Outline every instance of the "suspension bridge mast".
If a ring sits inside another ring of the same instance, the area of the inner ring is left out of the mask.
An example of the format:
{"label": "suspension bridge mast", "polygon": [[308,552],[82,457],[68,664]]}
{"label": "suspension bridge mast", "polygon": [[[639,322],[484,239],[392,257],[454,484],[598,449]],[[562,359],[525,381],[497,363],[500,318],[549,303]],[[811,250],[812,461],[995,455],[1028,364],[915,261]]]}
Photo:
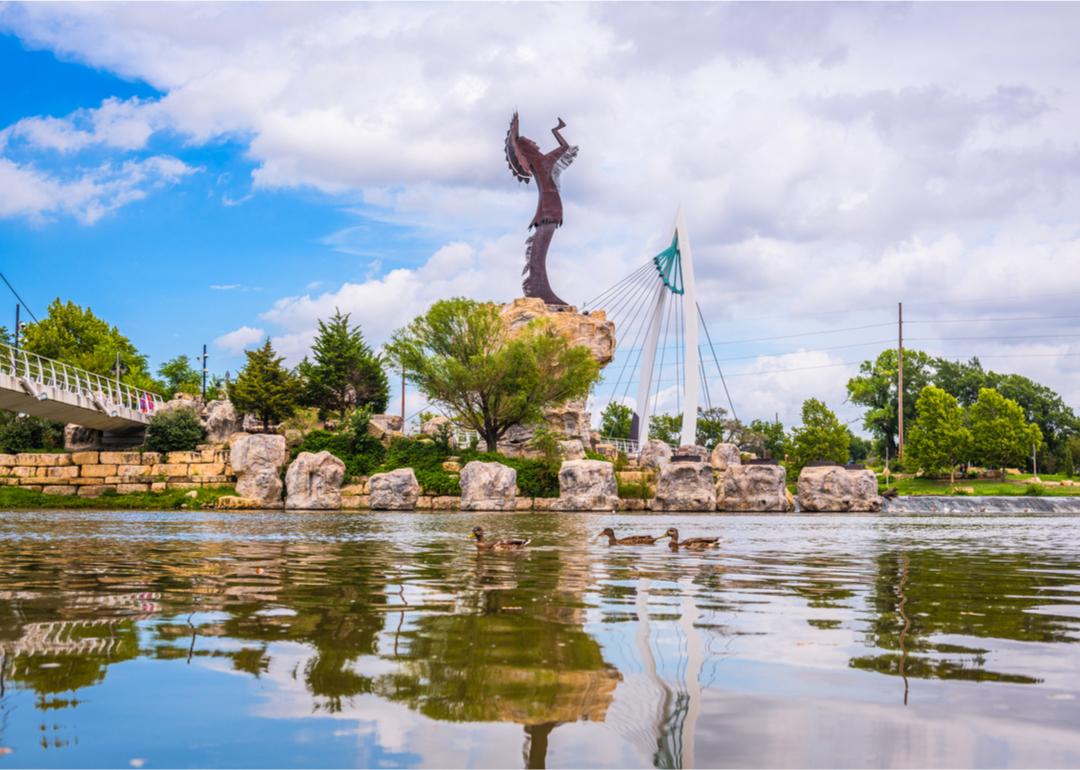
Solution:
{"label": "suspension bridge mast", "polygon": [[666,290],[658,292],[646,334],[641,366],[637,399],[638,425],[637,441],[640,447],[648,440],[651,392],[656,352],[666,309],[669,302],[674,302],[676,296],[681,296],[683,312],[679,314],[682,322],[683,360],[682,364],[683,412],[680,439],[681,445],[694,445],[696,441],[696,429],[700,379],[696,286],[691,249],[684,216],[680,207],[676,213],[672,245],[653,260],[662,282]]}

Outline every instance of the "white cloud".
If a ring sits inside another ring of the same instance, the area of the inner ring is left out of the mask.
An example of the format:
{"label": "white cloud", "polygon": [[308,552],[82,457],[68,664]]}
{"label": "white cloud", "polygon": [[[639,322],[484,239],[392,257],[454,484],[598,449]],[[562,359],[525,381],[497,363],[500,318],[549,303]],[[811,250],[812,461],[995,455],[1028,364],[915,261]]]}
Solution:
{"label": "white cloud", "polygon": [[211,284],[209,288],[213,290],[223,291],[227,291],[234,290],[241,288],[241,284]]}
{"label": "white cloud", "polygon": [[[549,128],[561,114],[582,154],[563,178],[567,223],[554,239],[549,265],[557,291],[576,303],[616,282],[664,242],[675,205],[684,204],[694,244],[703,306],[715,336],[739,340],[890,321],[901,299],[918,319],[1066,314],[1080,291],[1080,149],[1073,130],[1080,118],[1074,6],[947,5],[537,4],[519,5],[199,5],[179,7],[31,4],[0,7],[0,27],[70,58],[150,82],[166,94],[159,101],[113,100],[63,118],[28,118],[0,133],[0,147],[31,146],[69,154],[93,145],[122,150],[143,149],[154,132],[169,130],[196,144],[228,138],[244,142],[254,162],[253,191],[307,186],[365,204],[362,213],[448,244],[421,268],[382,270],[396,255],[371,252],[362,221],[325,236],[324,246],[376,262],[368,279],[278,300],[260,317],[292,361],[302,355],[318,319],[339,306],[353,314],[376,344],[435,299],[453,294],[506,299],[516,295],[524,229],[535,203],[534,189],[516,186],[505,169],[501,146],[509,113],[520,106],[524,133],[550,147]],[[832,406],[847,370],[837,368],[732,379],[735,401],[747,398],[746,418],[794,411],[806,395],[825,395]],[[31,166],[0,165],[0,200],[0,216],[31,215],[71,208],[87,222],[100,213],[88,203],[63,204],[50,180]],[[721,355],[815,355],[812,349],[879,338],[883,331],[725,347]],[[1041,349],[1037,340],[1009,345],[951,339],[955,327],[925,325],[921,334],[946,355],[1017,355]],[[1001,366],[1041,375],[1077,403],[1080,387],[1070,358],[998,358]],[[1022,330],[1080,330],[1075,320],[1062,319]],[[843,354],[843,360],[872,355],[868,348]]]}
{"label": "white cloud", "polygon": [[131,160],[118,164],[106,163],[68,178],[61,178],[27,165],[21,165],[0,156],[0,217],[23,216],[38,219],[56,214],[67,214],[86,224],[92,224],[110,212],[124,205],[144,198],[150,190],[174,184],[197,170],[172,156],[153,156],[142,160]]}
{"label": "white cloud", "polygon": [[219,348],[238,356],[246,349],[254,346],[262,341],[266,335],[264,329],[243,326],[235,330],[218,337],[214,340],[214,344]]}

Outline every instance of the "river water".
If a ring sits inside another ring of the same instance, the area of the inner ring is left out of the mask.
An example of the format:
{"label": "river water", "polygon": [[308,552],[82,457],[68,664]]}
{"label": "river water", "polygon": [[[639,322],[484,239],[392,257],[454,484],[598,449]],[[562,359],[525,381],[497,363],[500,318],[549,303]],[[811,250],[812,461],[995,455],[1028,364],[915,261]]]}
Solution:
{"label": "river water", "polygon": [[[1078,766],[1080,750],[1080,515],[568,515],[0,512],[0,767],[346,766],[529,767],[884,766]],[[712,552],[672,552],[664,545],[612,548],[591,536],[607,525],[621,534],[654,533],[676,525],[683,536],[720,534],[722,547]],[[530,536],[534,543],[523,553],[478,553],[466,536],[476,523],[495,536]]]}

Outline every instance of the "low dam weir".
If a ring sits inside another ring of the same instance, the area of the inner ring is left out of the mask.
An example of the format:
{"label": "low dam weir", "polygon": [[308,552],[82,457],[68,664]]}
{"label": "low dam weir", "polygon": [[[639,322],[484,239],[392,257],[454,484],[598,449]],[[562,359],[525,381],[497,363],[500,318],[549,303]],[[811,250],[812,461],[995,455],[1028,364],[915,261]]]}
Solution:
{"label": "low dam weir", "polygon": [[1080,497],[1050,497],[956,496],[906,496],[886,500],[882,511],[886,513],[909,514],[972,514],[995,513],[1040,513],[1055,514],[1076,513],[1080,512]]}

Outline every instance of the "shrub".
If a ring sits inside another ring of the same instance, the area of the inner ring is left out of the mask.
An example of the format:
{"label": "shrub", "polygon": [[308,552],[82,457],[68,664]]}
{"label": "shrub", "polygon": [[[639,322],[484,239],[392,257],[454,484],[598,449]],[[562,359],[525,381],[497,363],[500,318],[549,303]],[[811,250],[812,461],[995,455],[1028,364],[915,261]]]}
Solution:
{"label": "shrub", "polygon": [[181,408],[153,415],[146,430],[145,442],[148,449],[159,452],[180,451],[192,451],[204,440],[205,432],[201,420],[192,409]]}
{"label": "shrub", "polygon": [[20,417],[10,412],[0,412],[0,453],[14,453],[41,450],[58,450],[63,448],[64,434],[64,424],[37,417]]}
{"label": "shrub", "polygon": [[1040,484],[1034,483],[1030,483],[1026,485],[1024,493],[1025,496],[1044,496],[1046,493],[1044,487]]}
{"label": "shrub", "polygon": [[622,482],[618,482],[618,496],[622,499],[640,499],[644,500],[649,498],[649,484],[644,478],[638,481],[626,483]]}
{"label": "shrub", "polygon": [[426,494],[441,495],[460,495],[459,478],[443,469],[442,465],[450,455],[448,449],[433,441],[404,438],[397,438],[391,442],[383,462],[376,471],[383,472],[407,467],[412,468],[418,481]]}
{"label": "shrub", "polygon": [[505,457],[497,453],[482,453],[470,451],[462,454],[463,462],[473,460],[501,463],[517,470],[517,486],[524,497],[559,497],[558,467],[553,467],[543,460]]}
{"label": "shrub", "polygon": [[346,464],[346,476],[371,475],[386,460],[386,450],[378,440],[369,434],[367,428],[371,414],[370,409],[356,409],[344,426],[338,431],[314,430],[307,434],[302,442],[292,453],[293,458],[301,452],[311,452],[328,451]]}

